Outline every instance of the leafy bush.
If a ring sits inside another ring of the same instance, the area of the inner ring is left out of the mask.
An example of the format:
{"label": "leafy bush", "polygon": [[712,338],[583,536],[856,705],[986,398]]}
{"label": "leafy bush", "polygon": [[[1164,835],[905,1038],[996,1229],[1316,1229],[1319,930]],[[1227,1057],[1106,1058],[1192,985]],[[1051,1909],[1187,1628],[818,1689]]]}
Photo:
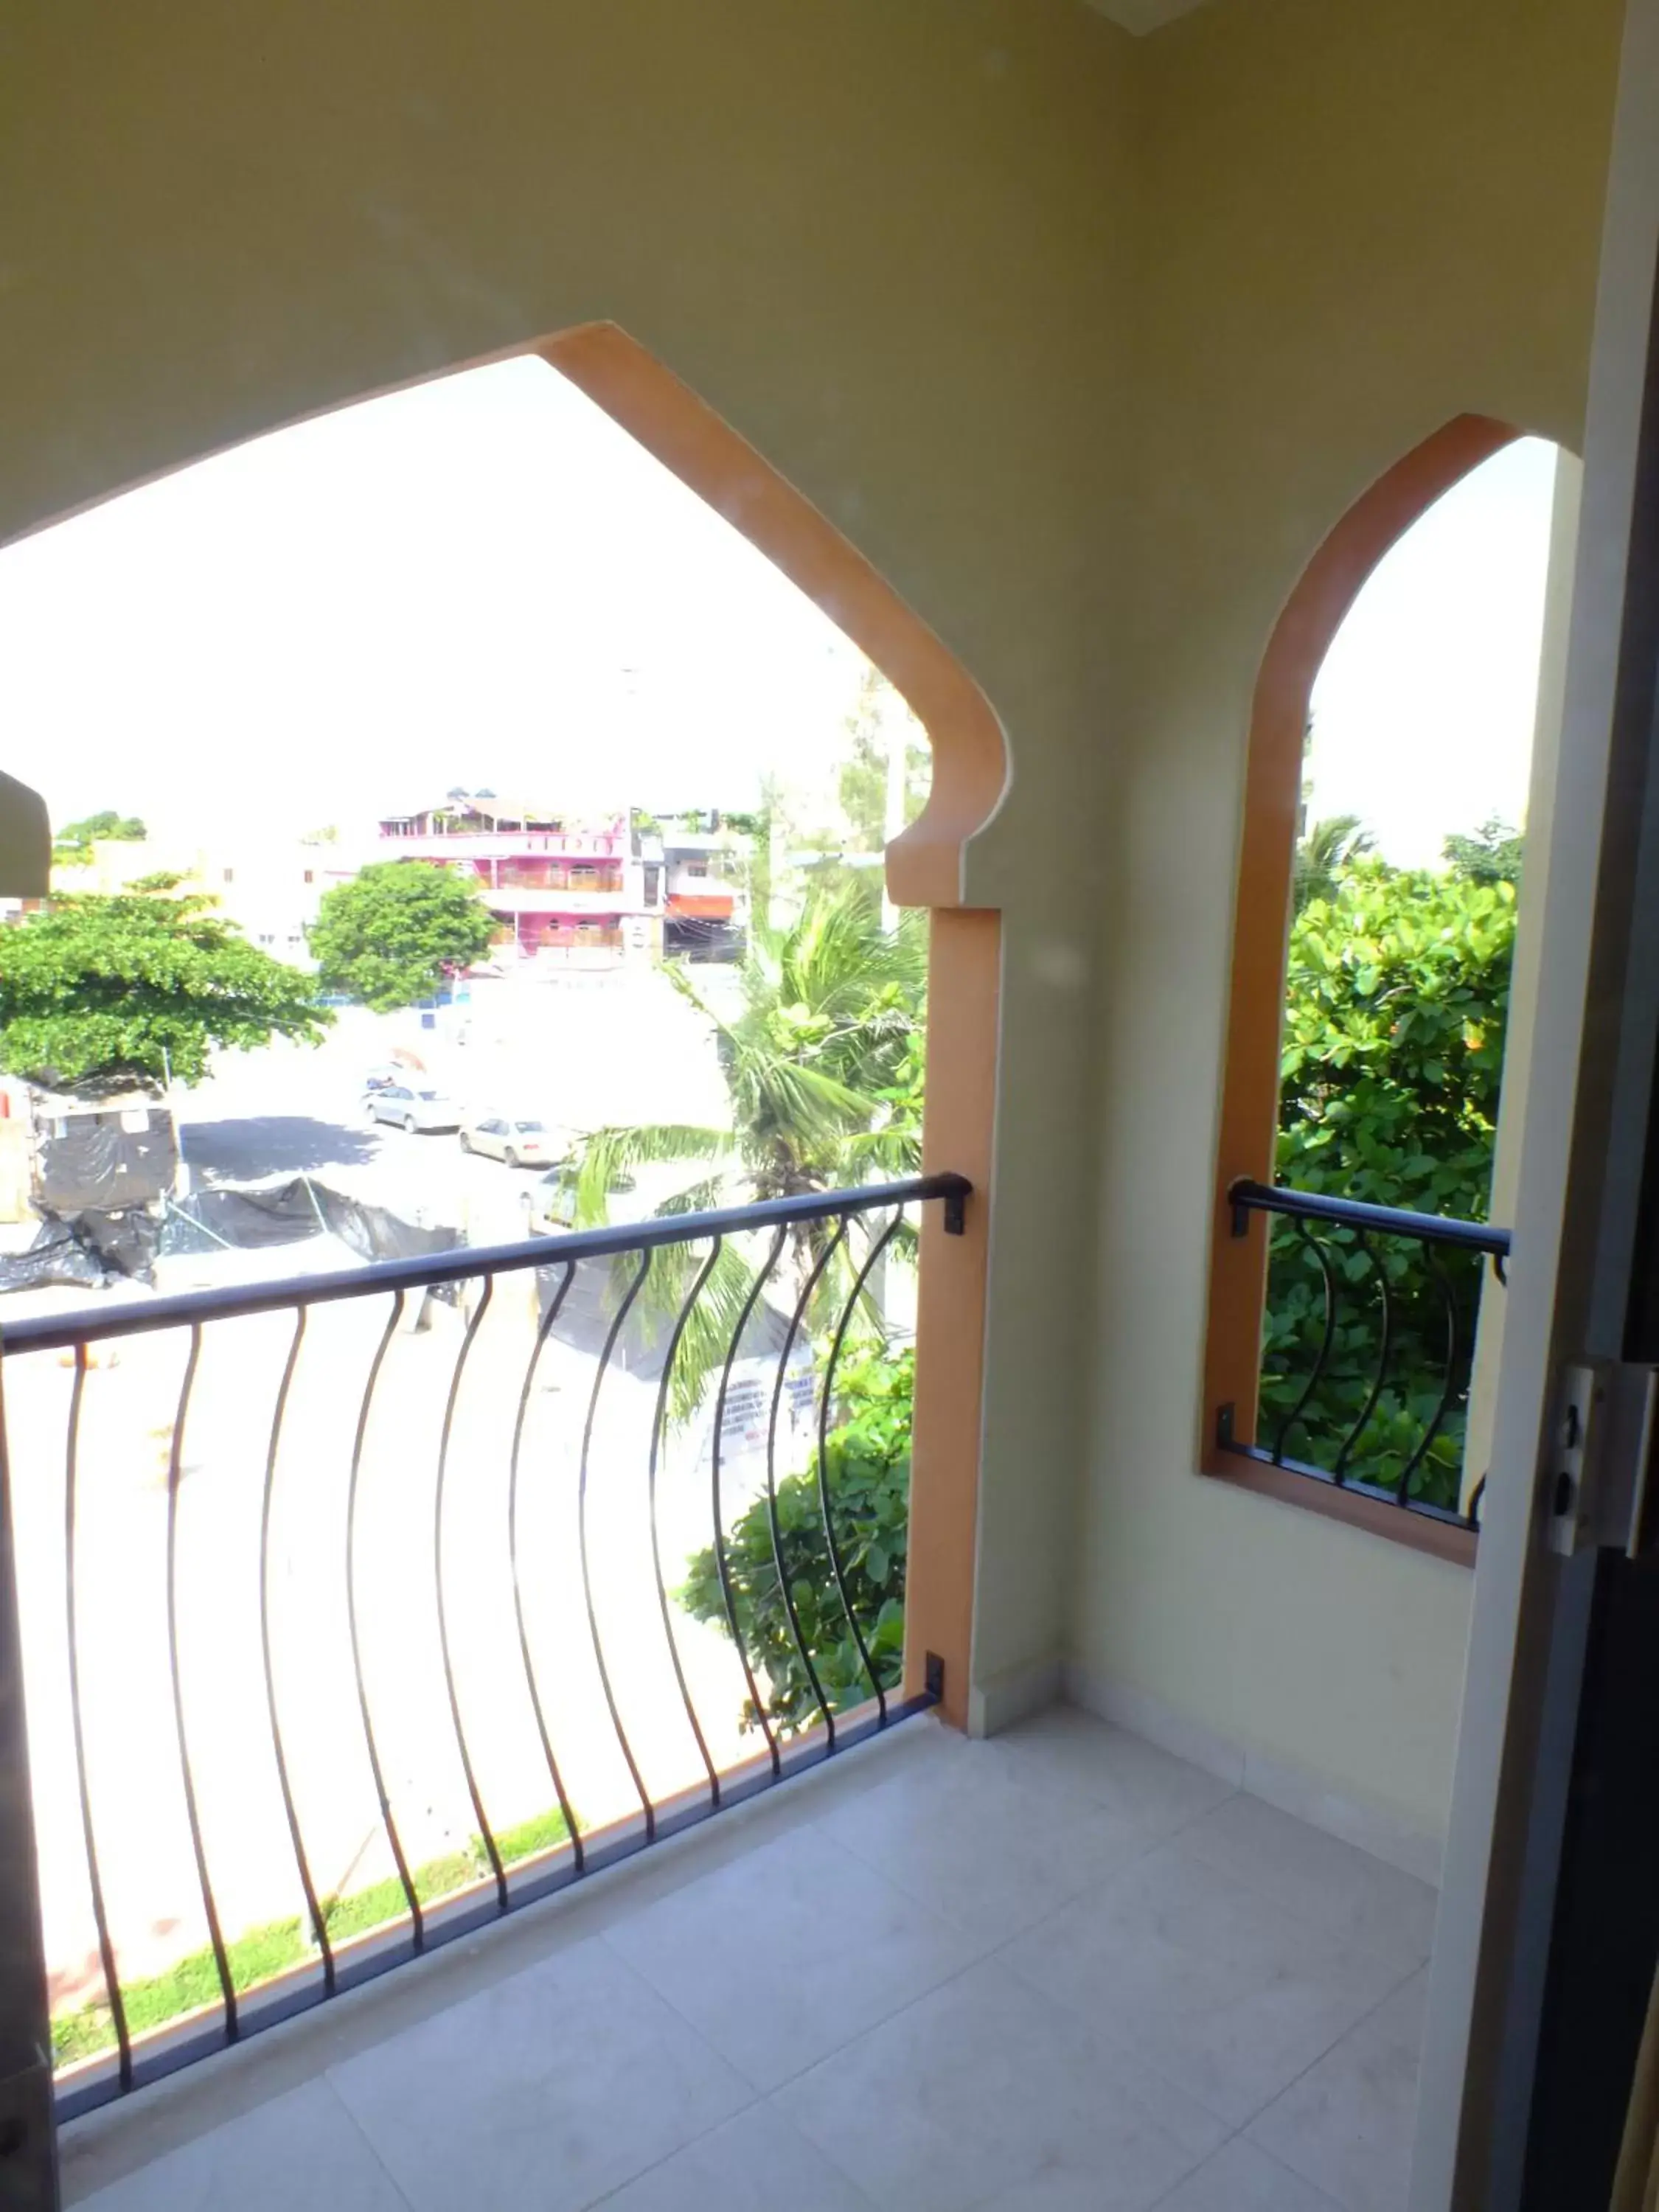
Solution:
{"label": "leafy bush", "polygon": [[210,1048],[252,1050],[279,1036],[315,1043],[333,1018],[317,1005],[313,981],[247,942],[237,927],[210,911],[202,900],[137,894],[64,896],[0,933],[0,1063],[13,1073],[59,1086],[106,1089],[161,1083],[169,1068],[173,1080],[193,1085],[207,1073]]}
{"label": "leafy bush", "polygon": [[[1291,924],[1276,1170],[1279,1180],[1304,1189],[1476,1220],[1487,1215],[1516,921],[1514,884],[1391,869],[1362,860],[1341,872],[1332,896],[1307,903]],[[1381,1345],[1380,1267],[1388,1283],[1393,1316],[1387,1383],[1346,1463],[1352,1477],[1395,1487],[1441,1399],[1447,1346],[1442,1277],[1457,1298],[1461,1342],[1452,1403],[1411,1486],[1413,1497],[1456,1504],[1480,1265],[1468,1255],[1431,1255],[1416,1243],[1372,1239],[1369,1255],[1351,1231],[1319,1231],[1340,1296],[1327,1373],[1283,1449],[1328,1468],[1369,1400]],[[1317,1359],[1325,1327],[1325,1283],[1313,1248],[1290,1221],[1273,1224],[1258,1438],[1274,1443]]]}
{"label": "leafy bush", "polygon": [[[915,1354],[875,1352],[846,1374],[839,1393],[842,1422],[826,1437],[825,1474],[833,1529],[851,1604],[882,1690],[896,1686],[902,1672]],[[776,1486],[780,1544],[805,1649],[833,1711],[857,1705],[874,1692],[836,1587],[824,1529],[817,1464]],[[775,1560],[768,1499],[763,1494],[740,1517],[727,1539],[727,1559],[742,1647],[765,1695],[767,1719],[781,1733],[798,1732],[819,1717],[818,1706],[793,1636]],[[693,1556],[678,1601],[694,1618],[729,1630],[716,1556],[712,1546]],[[752,1702],[745,1700],[744,1727],[760,1726]]]}
{"label": "leafy bush", "polygon": [[322,988],[344,993],[377,1012],[395,1011],[433,996],[450,973],[484,957],[497,927],[474,881],[448,869],[411,860],[373,863],[325,893],[308,936]]}

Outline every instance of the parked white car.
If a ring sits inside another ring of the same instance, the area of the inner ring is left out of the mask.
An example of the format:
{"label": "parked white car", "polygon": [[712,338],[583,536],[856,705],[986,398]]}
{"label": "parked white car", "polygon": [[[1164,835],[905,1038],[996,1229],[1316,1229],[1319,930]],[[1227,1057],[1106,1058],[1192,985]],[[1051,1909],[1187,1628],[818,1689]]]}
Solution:
{"label": "parked white car", "polygon": [[469,1117],[461,1125],[459,1142],[463,1151],[500,1159],[509,1167],[532,1166],[544,1167],[562,1158],[569,1147],[567,1133],[550,1127],[540,1120],[491,1115]]}
{"label": "parked white car", "polygon": [[371,1121],[398,1127],[409,1133],[455,1130],[459,1125],[461,1116],[455,1103],[438,1089],[399,1083],[383,1085],[372,1091],[365,1101]]}

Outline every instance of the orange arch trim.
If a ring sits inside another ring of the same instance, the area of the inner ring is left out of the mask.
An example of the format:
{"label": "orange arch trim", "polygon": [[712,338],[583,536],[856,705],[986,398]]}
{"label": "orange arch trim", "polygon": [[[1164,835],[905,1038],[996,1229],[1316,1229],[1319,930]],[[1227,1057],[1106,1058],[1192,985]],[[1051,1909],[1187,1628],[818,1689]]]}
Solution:
{"label": "orange arch trim", "polygon": [[938,909],[963,905],[963,848],[996,809],[1006,780],[1006,744],[989,702],[958,660],[835,526],[669,369],[615,325],[597,322],[557,335],[533,350],[583,391],[763,552],[828,614],[900,691],[928,732],[933,752],[933,779],[928,803],[918,820],[887,849],[887,881],[896,904]]}
{"label": "orange arch trim", "polygon": [[1272,1181],[1291,898],[1299,809],[1304,738],[1313,684],[1334,637],[1371,571],[1406,531],[1455,483],[1520,434],[1493,418],[1467,414],[1455,418],[1389,469],[1343,516],[1310,561],[1277,621],[1262,660],[1253,702],[1237,882],[1227,1044],[1217,1165],[1203,1403],[1202,1465],[1207,1472],[1365,1526],[1401,1542],[1473,1560],[1472,1538],[1305,1479],[1232,1457],[1216,1448],[1217,1423],[1223,1407],[1231,1407],[1234,1434],[1247,1441],[1255,1434],[1267,1241],[1262,1216],[1252,1215],[1248,1235],[1235,1239],[1225,1192],[1239,1177]]}
{"label": "orange arch trim", "polygon": [[975,1187],[963,1236],[945,1237],[937,1207],[924,1209],[921,1227],[916,1375],[907,1575],[905,1690],[921,1690],[931,1656],[944,1661],[943,1717],[960,1729],[967,1725],[973,1625],[1001,960],[1000,915],[963,906],[963,848],[996,808],[1007,777],[1004,733],[987,700],[955,657],[832,524],[672,373],[614,324],[574,327],[532,349],[582,390],[770,559],[830,616],[898,689],[927,731],[933,754],[933,790],[922,816],[887,849],[888,887],[896,904],[931,908],[923,1169],[964,1173]]}
{"label": "orange arch trim", "polygon": [[[906,1690],[920,1690],[930,1654],[945,1662],[944,1716],[960,1728],[967,1717],[973,1611],[1000,973],[1000,915],[963,905],[963,848],[996,810],[1007,779],[1003,730],[981,690],[951,652],[839,531],[671,370],[614,324],[598,321],[492,354],[489,361],[538,356],[567,377],[769,557],[851,638],[903,696],[927,732],[933,754],[933,790],[921,817],[887,849],[887,882],[896,904],[932,909],[924,1170],[964,1173],[975,1187],[963,1236],[945,1237],[936,1206],[922,1220],[907,1601]],[[437,372],[446,377],[485,363],[476,359]]]}

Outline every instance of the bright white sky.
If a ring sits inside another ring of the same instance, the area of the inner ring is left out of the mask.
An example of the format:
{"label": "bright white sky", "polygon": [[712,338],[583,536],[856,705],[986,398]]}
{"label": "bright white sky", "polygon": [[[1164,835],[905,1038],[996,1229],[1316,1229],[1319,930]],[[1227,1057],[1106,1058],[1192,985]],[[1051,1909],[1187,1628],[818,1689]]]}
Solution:
{"label": "bright white sky", "polygon": [[[840,751],[863,664],[848,641],[791,584],[568,384],[541,363],[519,360],[354,407],[205,462],[0,552],[0,761],[42,785],[55,822],[114,806],[175,836],[258,820],[275,830],[355,830],[463,784],[594,811],[625,805],[753,806],[763,773],[820,781]],[[1381,565],[1335,641],[1315,694],[1314,814],[1359,813],[1393,860],[1433,862],[1446,832],[1523,813],[1554,449],[1529,440],[1499,455],[1445,498]]]}
{"label": "bright white sky", "polygon": [[1471,830],[1492,815],[1524,827],[1557,448],[1529,438],[1504,449],[1455,487],[1403,537],[1371,575],[1333,643],[1315,688],[1310,819],[1356,813],[1373,832],[1382,854],[1398,866],[1436,866],[1447,833]]}
{"label": "bright white sky", "polygon": [[625,805],[753,807],[760,774],[838,756],[863,663],[850,644],[792,584],[571,385],[540,362],[517,360],[368,403],[260,440],[120,498],[0,553],[0,762],[40,782],[55,823],[111,806],[168,830],[210,830],[252,807],[271,828],[358,827],[464,785],[590,811]]}

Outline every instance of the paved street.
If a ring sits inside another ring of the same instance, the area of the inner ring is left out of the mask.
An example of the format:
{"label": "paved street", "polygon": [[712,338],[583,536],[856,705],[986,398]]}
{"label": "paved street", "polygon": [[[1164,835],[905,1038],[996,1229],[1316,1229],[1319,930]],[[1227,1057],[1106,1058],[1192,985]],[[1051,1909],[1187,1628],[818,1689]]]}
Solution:
{"label": "paved street", "polygon": [[[575,1129],[654,1121],[726,1127],[729,1112],[709,1028],[657,971],[641,969],[603,976],[477,981],[469,1006],[440,1010],[428,1030],[416,1012],[380,1016],[345,1009],[317,1048],[280,1043],[252,1054],[224,1054],[210,1081],[179,1097],[183,1150],[193,1183],[243,1182],[305,1172],[414,1221],[458,1227],[476,1244],[522,1234],[524,1200],[532,1176],[463,1154],[453,1134],[410,1135],[369,1121],[362,1106],[364,1074],[398,1048],[420,1054],[433,1084],[451,1094],[463,1109],[529,1115]],[[646,1178],[630,1211],[647,1211],[664,1179]],[[730,990],[730,976],[711,972],[711,988]]]}
{"label": "paved street", "polygon": [[[180,1443],[177,1594],[180,1686],[207,1855],[227,1935],[300,1910],[299,1879],[279,1794],[261,1656],[260,1590],[270,1606],[272,1675],[299,1816],[319,1891],[351,1890],[391,1872],[357,1701],[344,1596],[346,1513],[354,1426],[389,1306],[380,1298],[315,1310],[294,1374],[273,1473],[269,1572],[258,1571],[266,1454],[293,1324],[279,1315],[209,1326]],[[726,1105],[709,1028],[657,973],[489,985],[428,1031],[416,1016],[344,1012],[323,1045],[227,1055],[211,1080],[179,1099],[184,1152],[194,1186],[313,1173],[336,1188],[481,1243],[520,1237],[532,1175],[463,1153],[453,1134],[410,1135],[368,1123],[362,1077],[397,1046],[420,1051],[432,1080],[465,1108],[532,1115],[575,1128],[653,1119],[720,1125]],[[363,1677],[403,1843],[414,1863],[462,1844],[476,1827],[448,1717],[436,1603],[441,1571],[458,1699],[491,1821],[504,1826],[547,1810],[552,1792],[514,1629],[508,1491],[514,1419],[538,1317],[530,1278],[503,1278],[464,1374],[447,1464],[441,1546],[434,1540],[443,1412],[462,1345],[464,1313],[438,1306],[389,1340],[364,1438],[356,1532]],[[167,1486],[187,1340],[177,1331],[118,1344],[88,1370],[78,1426],[76,1555],[76,1634],[92,1815],[123,1975],[150,1973],[206,1940],[175,1735],[166,1617]],[[518,1508],[520,1585],[538,1683],[567,1784],[586,1825],[638,1808],[599,1681],[575,1516],[586,1425],[593,1403],[586,1539],[594,1616],[632,1752],[655,1796],[691,1784],[703,1769],[675,1685],[652,1567],[647,1479],[656,1384],[624,1348],[594,1403],[595,1332],[579,1325],[548,1343],[527,1404]],[[68,1356],[30,1355],[7,1368],[6,1418],[13,1469],[33,1784],[55,2003],[71,2006],[101,1990],[82,1830],[69,1700],[64,1485],[73,1375]],[[711,1753],[726,1763],[750,1748],[737,1730],[744,1686],[729,1643],[675,1612],[674,1637]],[[674,1437],[659,1471],[657,1522],[670,1587],[711,1533],[701,1427]],[[264,1255],[283,1274],[351,1257],[322,1238]],[[163,1262],[164,1288],[225,1274],[212,1255]],[[8,1313],[87,1304],[84,1291],[16,1294]],[[570,1304],[602,1316],[607,1285],[593,1262]],[[678,1172],[644,1177],[622,1210],[647,1212]],[[734,1467],[731,1510],[738,1510],[756,1476]]]}

